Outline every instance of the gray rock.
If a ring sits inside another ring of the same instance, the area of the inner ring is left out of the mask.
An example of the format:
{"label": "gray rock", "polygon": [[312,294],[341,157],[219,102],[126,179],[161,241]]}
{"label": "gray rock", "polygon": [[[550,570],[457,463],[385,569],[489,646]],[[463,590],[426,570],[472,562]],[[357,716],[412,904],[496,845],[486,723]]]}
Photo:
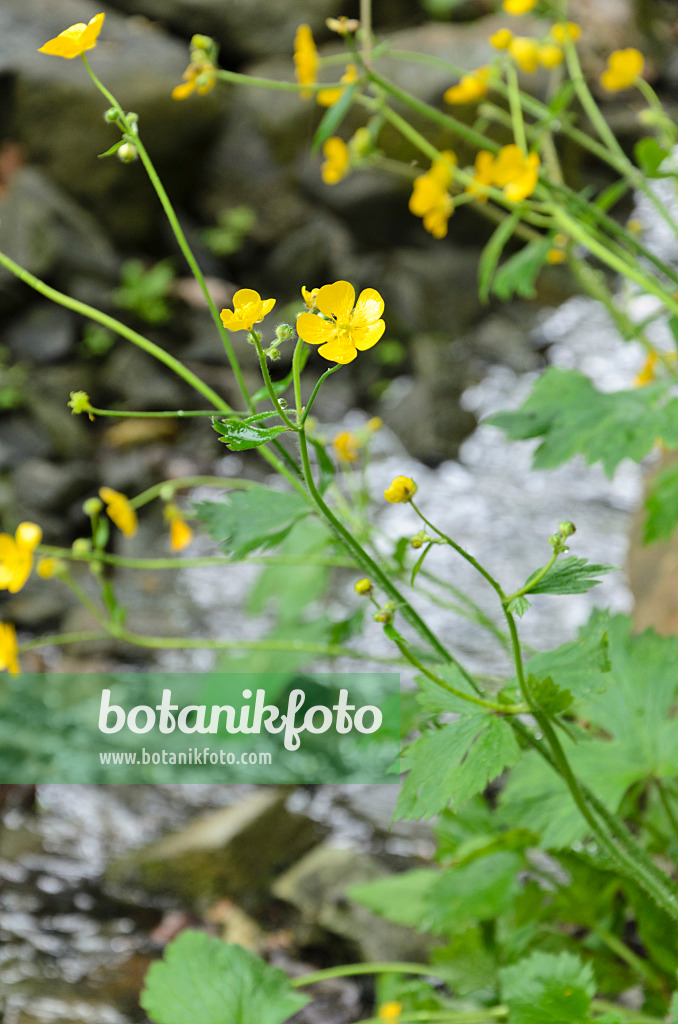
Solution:
{"label": "gray rock", "polygon": [[[187,398],[193,391],[168,368],[144,352],[123,340],[116,344],[104,365],[100,378],[106,382],[106,386],[124,399],[126,408],[133,410],[166,410],[190,407],[187,403]],[[96,397],[92,395],[93,401],[96,405]]]}
{"label": "gray rock", "polygon": [[53,449],[48,431],[23,413],[17,413],[0,418],[0,470],[6,470],[14,468],[29,458],[39,453],[44,456],[48,456],[53,453]]}
{"label": "gray rock", "polygon": [[306,818],[285,809],[286,794],[265,788],[236,804],[198,817],[183,829],[131,855],[110,863],[106,880],[115,891],[137,889],[157,894],[177,893],[192,904],[204,904],[222,897],[239,896],[241,903],[266,890],[274,874],[317,842],[316,827]]}
{"label": "gray rock", "polygon": [[79,496],[86,496],[91,487],[92,479],[92,470],[89,464],[73,461],[66,464],[55,464],[40,458],[31,458],[18,467],[15,474],[16,493],[20,502],[37,509],[53,510],[61,507]]}
{"label": "gray rock", "polygon": [[430,941],[410,929],[386,922],[347,897],[347,890],[352,886],[386,876],[390,873],[376,858],[349,848],[338,848],[325,843],[314,849],[275,882],[273,892],[277,897],[290,903],[300,911],[304,923],[310,927],[320,927],[355,944],[361,958],[369,961],[400,960],[425,960]]}
{"label": "gray rock", "polygon": [[52,303],[42,303],[32,306],[30,310],[21,316],[10,325],[5,334],[5,341],[16,359],[28,359],[35,363],[51,363],[59,360],[71,351],[75,340],[75,318],[74,314]]}

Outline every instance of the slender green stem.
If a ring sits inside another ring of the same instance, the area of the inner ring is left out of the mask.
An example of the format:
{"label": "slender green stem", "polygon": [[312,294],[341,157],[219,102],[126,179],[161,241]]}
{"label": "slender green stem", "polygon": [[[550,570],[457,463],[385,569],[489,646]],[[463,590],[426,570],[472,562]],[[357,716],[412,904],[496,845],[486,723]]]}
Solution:
{"label": "slender green stem", "polygon": [[659,778],[655,778],[654,783],[675,838],[678,839],[678,819],[670,801],[663,782]]}
{"label": "slender green stem", "polygon": [[211,388],[178,360],[156,344],[111,316],[85,303],[71,297],[46,284],[16,263],[5,254],[0,252],[0,264],[19,279],[44,296],[54,302],[99,323],[125,338],[165,365],[208,400],[219,411],[233,413],[231,407]]}
{"label": "slender green stem", "polygon": [[634,973],[653,989],[661,991],[663,987],[663,980],[652,968],[648,963],[636,954],[617,936],[597,923],[592,929],[592,933],[616,956],[628,965]]}
{"label": "slender green stem", "polygon": [[69,572],[61,572],[59,578],[73,593],[84,607],[103,628],[110,632],[112,625],[101,610],[89,596],[71,576]]}
{"label": "slender green stem", "polygon": [[182,253],[202,292],[213,320],[220,336],[230,365],[247,406],[254,411],[238,360],[233,349],[228,333],[223,325],[206,283],[203,273],[189,245],[172,204],[139,135],[134,133],[133,128],[119,102],[97,77],[83,53],[82,61],[94,84],[117,112],[121,123],[133,139],[141,160],[159,199]]}
{"label": "slender green stem", "polygon": [[420,975],[445,979],[445,972],[439,973],[434,965],[428,965],[409,962],[369,962],[355,964],[341,965],[321,970],[289,980],[292,987],[299,988],[337,978],[365,975],[398,974],[405,974]]}
{"label": "slender green stem", "polygon": [[410,503],[413,509],[425,524],[439,536],[468,562],[493,588],[503,603],[505,598],[502,588],[494,578],[479,562],[454,540],[435,526],[431,521],[427,519],[412,499]]}
{"label": "slender green stem", "polygon": [[267,363],[266,356],[262,347],[258,332],[250,329],[249,336],[256,349],[264,382],[267,392],[275,410],[285,425],[291,430],[296,431],[298,428],[290,419],[281,405],[272,383]]}
{"label": "slender green stem", "polygon": [[305,555],[301,557],[279,555],[261,556],[249,556],[241,562],[225,556],[149,558],[138,558],[115,555],[100,551],[94,551],[83,553],[74,553],[72,549],[41,544],[37,551],[39,555],[79,562],[100,562],[120,567],[142,570],[178,570],[218,566],[233,566],[239,564],[266,566],[287,566],[308,565],[344,568],[354,568],[355,564],[352,560],[338,556],[313,556]]}
{"label": "slender green stem", "polygon": [[504,605],[510,605],[511,601],[531,591],[545,576],[555,563],[558,557],[559,552],[554,551],[548,561],[530,581],[529,583],[514,593],[506,596],[504,599]]}
{"label": "slender green stem", "polygon": [[[397,588],[379,566],[337,518],[325,502],[315,484],[309,457],[307,441],[303,427],[298,435],[305,482],[319,512],[328,522],[343,544],[354,556],[358,565],[365,570],[368,575],[374,579],[389,597],[398,604],[404,617],[419,634],[444,661],[449,663],[455,661],[450,654],[411,605],[406,600]],[[462,669],[465,676],[471,679],[466,670]]]}
{"label": "slender green stem", "polygon": [[297,423],[301,425],[303,411],[301,387],[301,370],[300,361],[304,343],[302,339],[298,339],[297,343],[294,350],[292,368],[293,384],[297,419]]}
{"label": "slender green stem", "polygon": [[201,417],[214,417],[214,409],[208,410],[187,410],[165,411],[137,411],[115,410],[107,410],[91,407],[90,411],[94,415],[102,417],[143,419],[141,418],[178,418]]}
{"label": "slender green stem", "polygon": [[323,384],[328,377],[341,368],[341,364],[337,364],[323,373],[317,382],[310,397],[306,407],[301,418],[300,425],[303,426],[308,418],[320,389]]}
{"label": "slender green stem", "polygon": [[512,61],[509,61],[506,66],[509,101],[514,138],[516,143],[525,155],[527,152],[527,144],[523,114],[520,97],[520,92],[517,73],[515,66]]}
{"label": "slender green stem", "polygon": [[[318,92],[324,89],[342,86],[340,82],[332,83],[307,84],[301,85],[296,83],[286,82],[268,78],[219,69],[216,73],[216,79],[235,84],[261,88],[276,91],[297,93],[308,92]],[[337,63],[345,61],[343,56]]]}
{"label": "slender green stem", "polygon": [[106,639],[109,635],[107,631],[83,631],[44,636],[20,643],[18,647],[19,653],[23,653],[47,646],[54,646],[65,645],[73,643],[81,643]]}
{"label": "slender green stem", "polygon": [[130,503],[135,509],[143,506],[165,493],[174,493],[178,491],[202,486],[219,487],[225,489],[237,489],[244,490],[260,488],[265,486],[260,482],[243,478],[227,478],[209,475],[182,477],[172,479],[153,485],[131,499]]}
{"label": "slender green stem", "polygon": [[372,58],[372,0],[360,0],[360,27],[361,57],[363,65],[367,69],[371,68]]}

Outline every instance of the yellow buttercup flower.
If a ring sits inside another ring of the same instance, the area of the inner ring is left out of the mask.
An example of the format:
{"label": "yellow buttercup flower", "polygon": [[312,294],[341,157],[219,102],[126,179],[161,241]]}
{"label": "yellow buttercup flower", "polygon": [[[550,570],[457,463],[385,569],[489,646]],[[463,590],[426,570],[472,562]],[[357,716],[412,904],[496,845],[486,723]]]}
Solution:
{"label": "yellow buttercup flower", "polygon": [[99,35],[105,18],[105,13],[99,13],[90,20],[87,24],[81,23],[74,24],[40,47],[38,51],[50,55],[55,55],[70,59],[74,58],[95,47]]}
{"label": "yellow buttercup flower", "polygon": [[323,89],[318,92],[316,96],[317,103],[323,107],[327,107],[331,106],[339,100],[348,85],[355,83],[359,77],[357,66],[354,64],[347,64],[345,73],[340,80],[341,85],[338,87]]}
{"label": "yellow buttercup flower", "polygon": [[398,1024],[398,1020],[402,1013],[403,1008],[401,1003],[397,1001],[391,1001],[380,1006],[378,1012],[378,1019],[385,1024]]}
{"label": "yellow buttercup flower", "polygon": [[359,439],[350,431],[342,431],[333,439],[333,449],[340,461],[351,463],[358,461],[360,444]]}
{"label": "yellow buttercup flower", "polygon": [[17,674],[19,671],[18,654],[18,646],[15,628],[12,624],[6,623],[0,623],[0,670],[7,670],[11,674]]}
{"label": "yellow buttercup flower", "polygon": [[496,186],[503,189],[505,195],[511,202],[519,202],[530,196],[537,186],[540,163],[539,156],[535,153],[525,154],[515,143],[502,148],[496,158],[493,169],[493,181]]}
{"label": "yellow buttercup flower", "polygon": [[323,146],[323,153],[325,160],[321,167],[321,177],[325,184],[331,185],[336,184],[344,178],[348,172],[350,165],[350,151],[344,140],[337,136],[333,136],[326,140]]}
{"label": "yellow buttercup flower", "polygon": [[410,501],[414,496],[418,489],[416,484],[412,479],[401,475],[395,478],[384,492],[384,497],[387,502],[392,503],[401,503]]}
{"label": "yellow buttercup flower", "polygon": [[237,290],[233,298],[234,310],[222,309],[220,317],[225,328],[233,332],[252,329],[255,323],[262,321],[275,305],[276,300],[272,298],[263,300],[257,291],[247,288]]}
{"label": "yellow buttercup flower", "polygon": [[600,81],[603,88],[610,92],[616,92],[632,87],[644,69],[644,55],[634,47],[621,50],[617,50],[609,55],[607,69],[600,75]]}
{"label": "yellow buttercup flower", "polygon": [[547,262],[554,265],[563,263],[566,259],[566,254],[564,250],[555,247],[548,250],[546,256]]}
{"label": "yellow buttercup flower", "polygon": [[170,525],[170,547],[172,551],[179,552],[188,546],[192,542],[194,535],[193,530],[183,517],[178,512],[171,518]]}
{"label": "yellow buttercup flower", "polygon": [[379,417],[373,417],[368,420],[366,426],[367,430],[371,433],[377,432],[382,429],[383,425],[383,420]]}
{"label": "yellow buttercup flower", "polygon": [[184,82],[173,89],[171,95],[174,100],[181,100],[185,99],[194,92],[203,95],[208,93],[216,84],[216,69],[210,62],[203,63],[191,62],[183,73]]}
{"label": "yellow buttercup flower", "polygon": [[383,335],[385,324],[382,318],[384,303],[381,295],[374,289],[363,289],[356,303],[354,287],[344,280],[320,287],[317,297],[317,308],[320,314],[302,313],[297,320],[297,333],[302,340],[313,345],[320,345],[319,354],[329,361],[346,364],[355,360],[358,351],[364,351],[374,346]]}
{"label": "yellow buttercup flower", "polygon": [[363,578],[354,583],[354,589],[357,594],[363,596],[371,594],[373,588],[373,584],[369,578]]}
{"label": "yellow buttercup flower", "polygon": [[634,379],[634,386],[638,387],[645,386],[655,380],[657,367],[659,363],[659,358],[657,352],[653,350],[649,352],[641,369]]}
{"label": "yellow buttercup flower", "polygon": [[452,105],[458,105],[474,102],[484,97],[489,91],[488,79],[490,72],[488,67],[482,67],[462,76],[458,84],[447,89],[443,96],[444,101]]}
{"label": "yellow buttercup flower", "polygon": [[540,64],[547,68],[554,68],[563,63],[564,57],[562,49],[554,43],[544,43],[539,48],[538,55]]}
{"label": "yellow buttercup flower", "polygon": [[39,560],[36,566],[36,573],[40,578],[45,580],[53,578],[56,573],[63,567],[63,563],[57,559],[48,557]]}
{"label": "yellow buttercup flower", "polygon": [[137,531],[138,525],[137,515],[128,498],[123,494],[111,488],[104,486],[99,489],[99,495],[106,505],[106,511],[110,519],[126,537],[133,537]]}
{"label": "yellow buttercup flower", "polygon": [[308,309],[315,312],[317,308],[316,303],[319,288],[308,289],[304,286],[302,286],[301,291],[303,300]]}
{"label": "yellow buttercup flower", "polygon": [[488,197],[487,189],[494,184],[494,158],[491,152],[482,150],[476,156],[474,170],[474,174],[472,180],[466,187],[466,192],[476,196],[478,202],[486,202]]}
{"label": "yellow buttercup flower", "polygon": [[535,72],[539,65],[539,55],[540,47],[538,43],[535,39],[527,37],[514,37],[511,41],[508,47],[508,51],[519,66],[523,72],[530,74]]}
{"label": "yellow buttercup flower", "polygon": [[539,0],[503,0],[502,7],[505,12],[514,16],[521,16],[528,13],[533,10]]}
{"label": "yellow buttercup flower", "polygon": [[551,36],[558,44],[563,44],[568,40],[574,42],[578,41],[581,36],[581,27],[576,23],[569,21],[567,22],[554,24],[551,28]]}
{"label": "yellow buttercup flower", "polygon": [[489,37],[489,42],[495,49],[502,50],[507,50],[513,38],[513,34],[510,29],[505,27],[500,29]]}
{"label": "yellow buttercup flower", "polygon": [[17,593],[25,584],[30,574],[33,563],[33,552],[42,539],[42,530],[37,524],[30,522],[22,522],[17,528],[14,538],[8,534],[0,534],[0,590],[7,590],[11,593]]}
{"label": "yellow buttercup flower", "polygon": [[[314,85],[317,80],[318,55],[311,29],[307,24],[302,24],[297,29],[294,42],[294,58],[296,78],[299,85]],[[305,99],[309,98],[312,94],[311,90],[302,90],[299,95]]]}
{"label": "yellow buttercup flower", "polygon": [[343,36],[357,32],[360,26],[360,22],[356,19],[345,16],[327,17],[325,23],[327,28]]}
{"label": "yellow buttercup flower", "polygon": [[448,190],[453,178],[456,155],[451,151],[443,151],[440,159],[435,161],[429,170],[415,179],[409,202],[409,211],[415,215],[423,218],[424,228],[436,238],[442,238],[446,236],[448,228],[448,221],[454,210],[453,200]]}

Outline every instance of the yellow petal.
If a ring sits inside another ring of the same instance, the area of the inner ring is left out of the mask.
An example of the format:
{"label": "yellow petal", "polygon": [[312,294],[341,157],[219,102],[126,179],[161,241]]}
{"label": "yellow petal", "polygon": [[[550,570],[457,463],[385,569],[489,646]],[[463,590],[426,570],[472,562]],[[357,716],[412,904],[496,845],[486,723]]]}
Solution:
{"label": "yellow petal", "polygon": [[193,531],[186,521],[180,516],[176,516],[172,521],[170,525],[170,546],[173,551],[181,551],[190,544],[193,538]]}
{"label": "yellow petal", "polygon": [[257,291],[249,288],[244,288],[237,291],[236,292],[233,299],[234,309],[237,311],[239,307],[261,302],[261,297]]}
{"label": "yellow petal", "polygon": [[333,316],[340,320],[347,320],[355,302],[355,291],[352,285],[346,281],[339,281],[332,284],[323,286],[319,289],[316,302],[320,312],[327,316]]}
{"label": "yellow petal", "polygon": [[352,332],[357,328],[362,327],[375,322],[382,316],[384,309],[384,301],[379,292],[371,287],[362,291],[356,303],[351,320]]}
{"label": "yellow petal", "polygon": [[335,337],[330,341],[319,349],[319,354],[329,361],[344,365],[350,363],[356,358],[357,354],[356,347],[349,342]]}
{"label": "yellow petal", "polygon": [[42,530],[39,525],[26,521],[19,524],[16,531],[15,538],[18,545],[31,551],[35,549],[42,539]]}
{"label": "yellow petal", "polygon": [[297,319],[296,328],[298,336],[304,341],[310,344],[317,345],[329,343],[330,339],[336,336],[337,330],[336,325],[325,320],[318,316],[311,313],[301,313]]}
{"label": "yellow petal", "polygon": [[102,28],[105,17],[105,13],[102,12],[94,16],[89,22],[81,38],[81,44],[84,50],[90,49],[94,46]]}
{"label": "yellow petal", "polygon": [[271,311],[274,306],[276,302],[276,298],[270,298],[262,301],[262,319]]}
{"label": "yellow petal", "polygon": [[321,89],[316,95],[317,104],[324,107],[330,107],[340,99],[344,90],[340,87]]}
{"label": "yellow petal", "polygon": [[196,87],[195,79],[194,79],[173,88],[171,95],[172,99],[177,100],[183,100],[192,94]]}
{"label": "yellow petal", "polygon": [[355,328],[351,329],[351,336],[355,346],[359,351],[364,351],[372,347],[379,341],[383,334],[385,329],[385,323],[382,319],[363,327]]}

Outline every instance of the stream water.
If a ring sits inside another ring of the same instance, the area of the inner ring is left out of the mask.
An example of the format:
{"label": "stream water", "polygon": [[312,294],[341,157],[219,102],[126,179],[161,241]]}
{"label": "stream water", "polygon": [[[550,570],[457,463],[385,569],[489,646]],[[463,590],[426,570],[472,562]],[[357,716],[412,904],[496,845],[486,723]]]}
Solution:
{"label": "stream water", "polygon": [[[243,787],[201,786],[176,787],[42,787],[37,817],[11,811],[0,836],[0,1019],[5,1024],[117,1024],[140,1019],[133,993],[153,947],[148,937],[160,914],[106,895],[99,879],[107,860],[182,824],[199,810],[235,801]],[[624,566],[630,517],[641,496],[642,469],[623,463],[613,480],[577,461],[551,473],[534,473],[530,467],[533,444],[507,443],[498,430],[482,426],[464,442],[459,458],[432,470],[412,459],[386,429],[375,436],[372,482],[376,499],[395,474],[416,478],[421,509],[490,568],[508,586],[520,585],[529,572],[548,557],[548,537],[564,518],[577,524],[571,553],[613,566]],[[582,369],[602,388],[629,387],[644,358],[637,344],[622,345],[603,308],[589,299],[575,297],[553,312],[544,313],[534,328],[535,340],[555,364]],[[230,570],[228,589],[215,569],[180,572],[175,599],[181,602],[191,623],[215,636],[250,637],[263,627],[243,616],[241,596],[258,570],[237,566]],[[521,628],[524,641],[539,648],[570,640],[596,604],[627,611],[632,603],[622,570],[611,574],[587,595],[565,598],[537,597]],[[341,841],[369,848],[388,823],[391,794],[381,797],[370,788],[348,794],[339,787],[325,787],[319,796],[296,798]],[[504,652],[484,630],[420,598],[417,605],[432,626],[472,670],[496,674],[506,668]],[[500,408],[516,407],[527,394],[534,378],[498,366],[464,396],[464,404],[481,418]],[[486,583],[449,549],[435,549],[435,569],[494,616],[496,599]],[[385,538],[410,535],[420,528],[407,505],[387,506],[380,502],[379,523]],[[201,670],[213,665],[212,654],[167,653],[159,661],[166,670]],[[391,837],[398,853],[428,853],[427,840],[420,828]],[[334,601],[337,614],[354,606],[353,575],[347,573]],[[376,626],[359,642],[367,656],[389,652]],[[630,311],[640,319],[651,311],[653,299],[628,296]],[[229,477],[238,471],[238,457],[228,455],[218,469]],[[659,324],[650,329],[657,344],[667,345],[666,328]],[[365,420],[363,413],[354,412],[340,426],[354,428]],[[668,243],[657,230],[651,240],[667,254]]]}

